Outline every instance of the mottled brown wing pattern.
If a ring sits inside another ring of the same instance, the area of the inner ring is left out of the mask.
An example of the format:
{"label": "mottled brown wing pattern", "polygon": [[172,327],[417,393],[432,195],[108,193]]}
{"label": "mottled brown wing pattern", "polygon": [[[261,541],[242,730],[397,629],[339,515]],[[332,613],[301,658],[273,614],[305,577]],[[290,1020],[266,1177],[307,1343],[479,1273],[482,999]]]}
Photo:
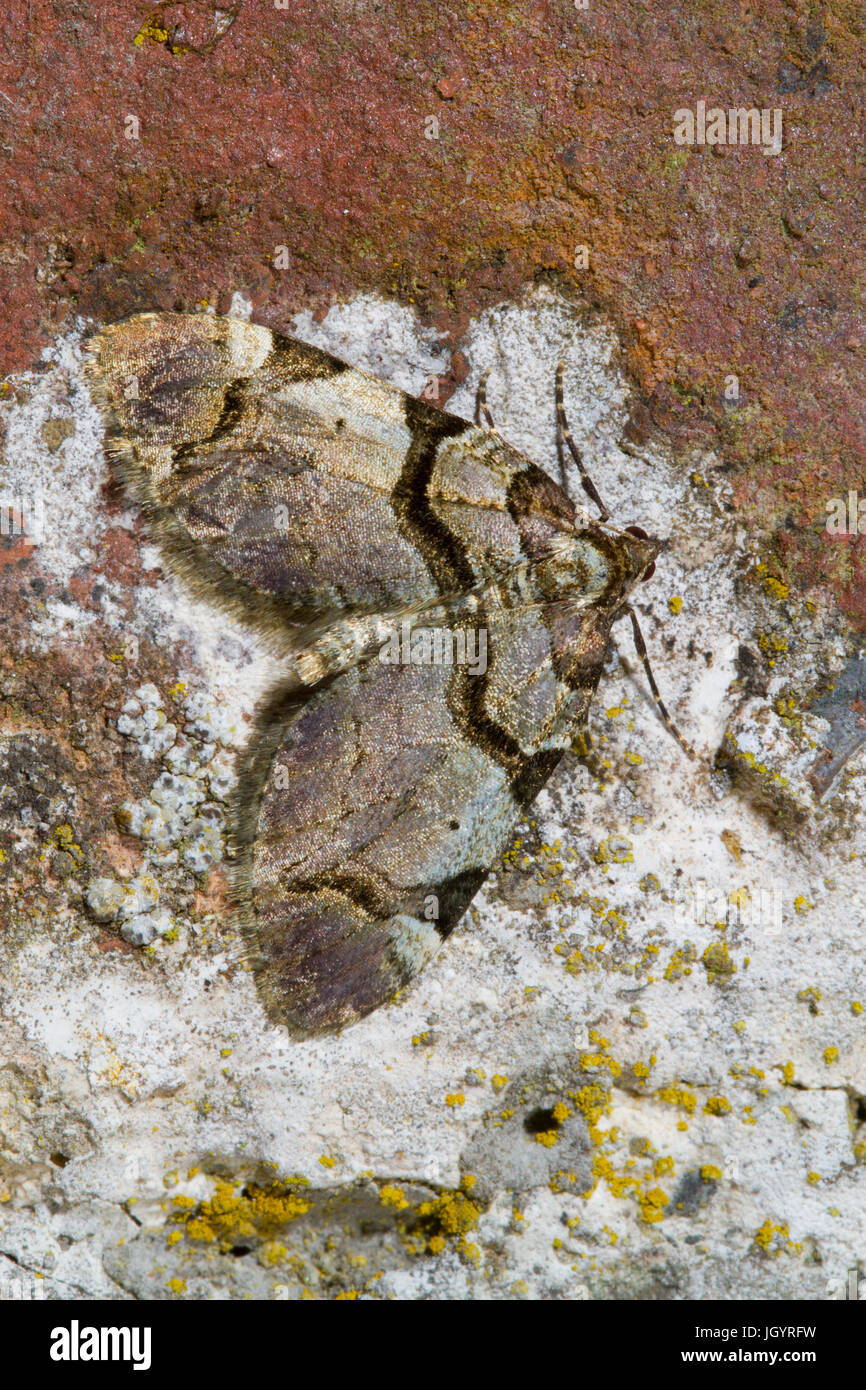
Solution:
{"label": "mottled brown wing pattern", "polygon": [[[244,763],[238,805],[236,899],[262,998],[271,1017],[301,1037],[348,1024],[392,997],[438,949],[507,845],[515,825],[584,723],[608,647],[610,626],[659,551],[658,543],[580,518],[564,490],[497,436],[413,399],[311,348],[258,326],[210,317],[152,313],[107,328],[93,340],[88,371],[106,420],[107,448],[167,552],[189,580],[282,637],[292,650],[292,679],[266,704]],[[412,634],[421,626],[485,635],[485,665],[384,660],[378,646],[388,622],[408,613]]]}
{"label": "mottled brown wing pattern", "polygon": [[556,658],[542,608],[477,614],[486,627],[491,661],[483,677],[452,666],[385,665],[374,659],[273,710],[258,753],[253,754],[244,780],[239,886],[250,953],[269,1014],[299,1036],[346,1025],[392,997],[437,951],[508,844],[520,816],[554,768],[587,713],[590,685],[571,688],[555,675]]}
{"label": "mottled brown wing pattern", "polygon": [[242,605],[244,617],[265,616],[278,625],[301,624],[358,612],[384,613],[432,600],[438,593],[456,593],[522,560],[522,532],[535,525],[552,534],[575,515],[569,499],[539,470],[495,436],[419,402],[313,348],[255,325],[207,315],[144,314],[111,326],[95,337],[89,373],[108,417],[107,446],[134,497],[143,505],[168,554],[194,582],[207,581],[228,602]]}

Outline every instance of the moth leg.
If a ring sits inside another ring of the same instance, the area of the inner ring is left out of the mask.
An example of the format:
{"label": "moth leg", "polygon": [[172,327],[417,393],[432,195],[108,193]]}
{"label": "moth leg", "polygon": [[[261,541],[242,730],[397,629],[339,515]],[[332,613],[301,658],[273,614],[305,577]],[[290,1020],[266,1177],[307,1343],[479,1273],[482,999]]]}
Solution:
{"label": "moth leg", "polygon": [[[559,362],[556,373],[556,407],[558,430],[568,447],[580,473],[583,489],[599,509],[601,521],[609,520],[610,515],[587,471],[580,453],[570,431],[564,407],[563,384],[564,362]],[[563,481],[565,484],[565,471],[563,462]]]}
{"label": "moth leg", "polygon": [[697,756],[694,750],[683,737],[672,720],[661,696],[650,665],[647,649],[634,609],[630,605],[623,610],[631,619],[636,650],[642,662],[656,705],[667,728],[690,759],[695,760]]}
{"label": "moth leg", "polygon": [[492,415],[487,406],[486,389],[490,372],[486,371],[481,377],[477,386],[475,413],[476,424],[483,419],[491,431],[497,431]]}

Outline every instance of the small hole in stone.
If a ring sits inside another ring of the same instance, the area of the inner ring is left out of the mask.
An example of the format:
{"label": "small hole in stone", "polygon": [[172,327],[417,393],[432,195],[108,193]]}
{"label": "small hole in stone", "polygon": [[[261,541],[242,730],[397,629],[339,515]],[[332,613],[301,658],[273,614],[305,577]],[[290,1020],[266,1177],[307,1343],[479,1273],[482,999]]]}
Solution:
{"label": "small hole in stone", "polygon": [[560,1121],[555,1118],[551,1108],[535,1108],[524,1118],[524,1129],[527,1134],[533,1135],[559,1129]]}
{"label": "small hole in stone", "polygon": [[55,1152],[50,1155],[50,1159],[51,1163],[60,1168],[64,1168],[69,1162],[69,1157],[59,1152]]}
{"label": "small hole in stone", "polygon": [[232,1247],[230,1252],[233,1257],[240,1258],[245,1256],[251,1251],[252,1247],[238,1244]]}
{"label": "small hole in stone", "polygon": [[449,823],[449,829],[453,830],[457,830],[460,828],[459,821],[455,820],[451,820]]}
{"label": "small hole in stone", "polygon": [[854,1117],[857,1124],[866,1122],[866,1097],[858,1095],[855,1100],[854,1107]]}

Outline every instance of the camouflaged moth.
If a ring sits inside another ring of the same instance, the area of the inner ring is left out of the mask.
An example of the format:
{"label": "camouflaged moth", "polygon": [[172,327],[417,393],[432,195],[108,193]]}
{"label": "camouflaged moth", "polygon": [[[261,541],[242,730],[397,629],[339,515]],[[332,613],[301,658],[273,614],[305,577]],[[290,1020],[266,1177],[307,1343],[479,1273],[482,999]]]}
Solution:
{"label": "camouflaged moth", "polygon": [[[210,315],[143,314],[106,328],[91,340],[88,372],[105,419],[107,450],[173,564],[195,585],[283,640],[287,679],[263,709],[241,776],[235,837],[237,912],[269,1017],[301,1037],[344,1026],[391,999],[435,954],[506,847],[521,816],[582,730],[607,655],[612,622],[628,614],[655,698],[668,725],[629,597],[637,582],[649,578],[662,545],[637,527],[614,528],[568,431],[557,373],[557,420],[600,519],[578,510],[565,489],[498,435],[479,391],[485,429],[440,411],[317,350],[260,326]],[[388,631],[408,626],[410,642],[417,633],[485,634],[484,670],[467,662],[382,659]]]}

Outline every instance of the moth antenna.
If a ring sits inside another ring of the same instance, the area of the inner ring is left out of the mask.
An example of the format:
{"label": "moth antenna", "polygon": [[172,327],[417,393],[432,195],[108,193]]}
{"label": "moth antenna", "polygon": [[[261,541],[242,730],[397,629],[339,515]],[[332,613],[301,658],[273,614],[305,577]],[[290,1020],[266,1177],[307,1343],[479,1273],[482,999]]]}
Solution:
{"label": "moth antenna", "polygon": [[635,611],[630,605],[623,610],[629,615],[632,624],[635,646],[642,663],[657,707],[666,726],[688,757],[693,761],[697,759],[696,752],[680,733],[673,721],[662,699],[652,671],[646,646]]}
{"label": "moth antenna", "polygon": [[487,405],[486,388],[490,373],[486,371],[479,379],[476,396],[475,417],[476,423],[480,423],[482,417],[491,430],[496,431],[495,423]]}
{"label": "moth antenna", "polygon": [[[561,437],[566,443],[579,470],[583,489],[599,509],[600,519],[604,522],[609,520],[610,515],[585,467],[582,457],[570,431],[564,407],[563,385],[564,363],[559,362],[556,373],[556,404],[557,422]],[[565,471],[563,462],[563,481],[565,484]]]}

